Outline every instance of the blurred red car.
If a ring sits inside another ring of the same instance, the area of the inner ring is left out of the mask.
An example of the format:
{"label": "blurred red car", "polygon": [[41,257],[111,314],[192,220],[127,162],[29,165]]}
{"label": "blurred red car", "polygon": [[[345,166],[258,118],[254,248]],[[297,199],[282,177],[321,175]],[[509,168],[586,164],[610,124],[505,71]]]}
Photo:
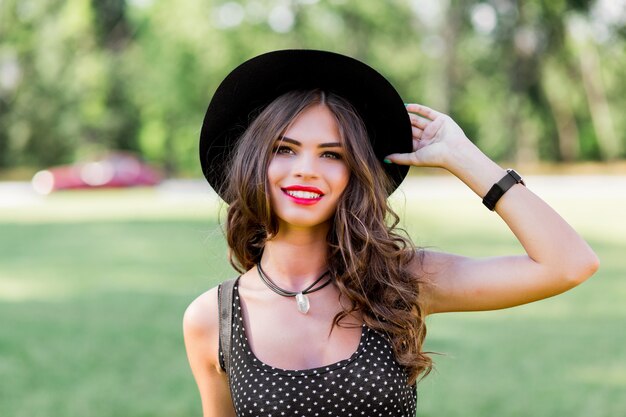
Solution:
{"label": "blurred red car", "polygon": [[35,191],[41,194],[48,194],[56,190],[102,188],[113,188],[139,186],[153,186],[159,184],[162,179],[161,174],[131,154],[120,152],[114,152],[100,160],[53,167],[36,173],[31,182]]}

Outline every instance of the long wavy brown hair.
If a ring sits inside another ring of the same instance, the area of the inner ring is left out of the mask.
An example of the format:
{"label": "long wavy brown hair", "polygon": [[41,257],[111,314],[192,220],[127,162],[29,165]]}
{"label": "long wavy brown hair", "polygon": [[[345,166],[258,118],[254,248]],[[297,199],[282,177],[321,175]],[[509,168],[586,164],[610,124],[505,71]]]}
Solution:
{"label": "long wavy brown hair", "polygon": [[317,89],[308,91],[292,91],[277,98],[257,115],[239,141],[230,163],[224,199],[231,202],[227,212],[226,235],[230,249],[229,262],[242,274],[260,262],[265,242],[278,232],[278,222],[271,209],[267,180],[267,171],[275,141],[283,134],[298,115],[311,106],[321,104],[328,107],[336,119],[345,148],[344,157],[351,174],[349,182],[340,199],[327,236],[328,247],[327,266],[339,290],[350,301],[334,318],[332,327],[342,325],[341,320],[355,312],[361,313],[366,325],[387,335],[392,344],[396,359],[407,371],[409,384],[414,384],[419,376],[425,377],[432,370],[432,361],[422,347],[426,334],[425,318],[418,300],[419,288],[425,282],[408,267],[413,261],[422,264],[423,252],[415,247],[398,226],[399,217],[390,207],[387,200],[392,189],[389,178],[375,156],[362,120],[349,102],[334,94]]}

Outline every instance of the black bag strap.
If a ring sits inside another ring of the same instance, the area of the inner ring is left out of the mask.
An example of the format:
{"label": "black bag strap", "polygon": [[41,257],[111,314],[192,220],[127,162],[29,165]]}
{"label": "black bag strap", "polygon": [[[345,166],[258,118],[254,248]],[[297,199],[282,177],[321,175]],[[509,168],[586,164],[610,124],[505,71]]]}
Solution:
{"label": "black bag strap", "polygon": [[224,368],[229,379],[230,379],[230,363],[232,322],[232,296],[234,286],[238,278],[234,278],[221,283],[218,287],[219,328],[219,341],[222,353]]}

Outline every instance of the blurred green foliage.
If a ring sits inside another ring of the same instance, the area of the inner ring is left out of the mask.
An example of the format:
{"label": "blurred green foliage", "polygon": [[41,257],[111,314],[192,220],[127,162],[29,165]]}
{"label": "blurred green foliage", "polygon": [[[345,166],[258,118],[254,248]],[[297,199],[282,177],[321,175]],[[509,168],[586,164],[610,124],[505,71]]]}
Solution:
{"label": "blurred green foliage", "polygon": [[198,175],[197,140],[204,112],[214,90],[229,70],[250,57],[269,50],[285,48],[324,48],[354,56],[377,68],[389,78],[407,102],[421,102],[453,115],[469,136],[492,158],[524,162],[548,161],[613,160],[626,156],[626,90],[623,72],[626,61],[626,2],[622,0],[526,0],[457,0],[439,1],[413,0],[366,1],[350,0],[249,0],[243,1],[165,0],[1,0],[0,5],[0,169],[22,166],[37,168],[94,156],[110,149],[131,150],[160,165],[171,175]]}

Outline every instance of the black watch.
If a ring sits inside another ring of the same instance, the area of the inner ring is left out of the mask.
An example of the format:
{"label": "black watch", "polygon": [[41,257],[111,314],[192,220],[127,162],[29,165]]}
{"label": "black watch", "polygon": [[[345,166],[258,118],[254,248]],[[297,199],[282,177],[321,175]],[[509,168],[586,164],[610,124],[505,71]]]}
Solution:
{"label": "black watch", "polygon": [[513,169],[507,169],[507,173],[501,180],[494,184],[484,197],[482,201],[483,203],[489,210],[494,211],[497,202],[505,192],[509,189],[515,184],[521,184],[525,186],[524,182],[520,175]]}

